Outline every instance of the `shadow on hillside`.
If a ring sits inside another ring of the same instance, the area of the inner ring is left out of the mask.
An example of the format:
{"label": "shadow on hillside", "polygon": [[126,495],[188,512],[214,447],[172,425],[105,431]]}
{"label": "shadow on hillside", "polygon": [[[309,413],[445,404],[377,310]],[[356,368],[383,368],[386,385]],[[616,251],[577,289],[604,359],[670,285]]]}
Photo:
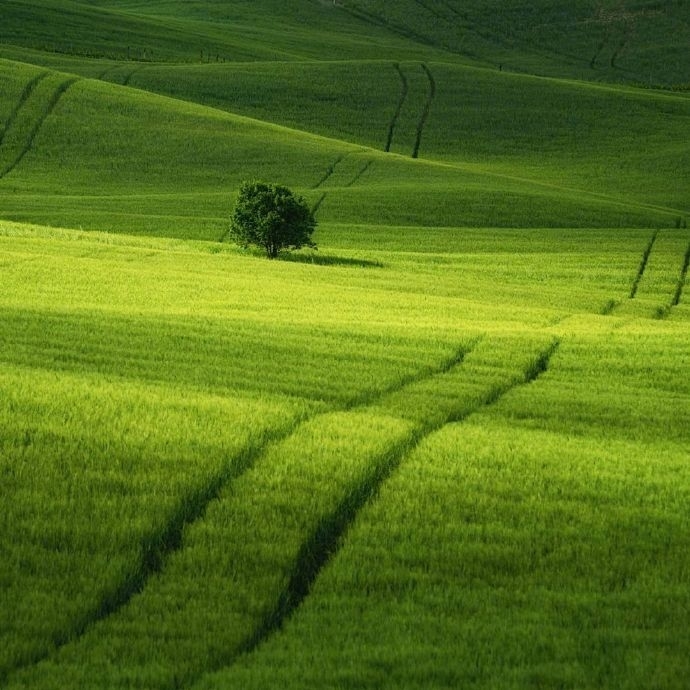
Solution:
{"label": "shadow on hillside", "polygon": [[278,260],[289,262],[301,263],[328,266],[338,266],[368,268],[381,268],[385,265],[379,261],[329,255],[324,255],[315,253],[301,254],[297,254],[285,252],[279,255]]}

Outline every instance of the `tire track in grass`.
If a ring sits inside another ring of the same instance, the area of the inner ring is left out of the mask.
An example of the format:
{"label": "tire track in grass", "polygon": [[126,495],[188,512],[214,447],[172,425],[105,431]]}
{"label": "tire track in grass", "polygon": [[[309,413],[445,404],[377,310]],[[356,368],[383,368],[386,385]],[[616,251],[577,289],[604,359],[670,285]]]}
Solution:
{"label": "tire track in grass", "polygon": [[312,214],[315,215],[324,201],[327,195],[327,192],[322,192],[321,194],[311,209]]}
{"label": "tire track in grass", "polygon": [[459,364],[479,340],[474,340],[434,366],[428,366],[402,377],[388,386],[378,390],[373,389],[353,398],[344,404],[314,411],[299,416],[294,423],[281,430],[268,430],[257,445],[249,446],[225,464],[221,471],[191,495],[183,496],[168,521],[161,530],[141,543],[141,557],[116,589],[105,593],[98,606],[74,623],[71,628],[53,637],[50,648],[39,653],[30,653],[0,678],[2,683],[28,667],[36,665],[52,656],[67,645],[78,641],[95,625],[113,616],[130,602],[134,596],[144,591],[149,581],[163,570],[167,561],[178,551],[184,547],[183,538],[184,533],[204,518],[211,504],[219,499],[224,489],[248,471],[274,446],[292,437],[310,422],[335,412],[348,412],[374,404],[378,400],[403,389],[408,386],[447,372]]}
{"label": "tire track in grass", "polygon": [[106,79],[106,76],[120,69],[123,66],[119,63],[108,67],[102,72],[96,78],[101,81],[107,81],[112,84],[109,79]]}
{"label": "tire track in grass", "polygon": [[146,67],[145,65],[140,65],[129,72],[125,77],[122,82],[122,86],[129,86],[130,83],[133,76]]}
{"label": "tire track in grass", "polygon": [[413,149],[412,158],[418,158],[422,135],[431,107],[433,101],[435,97],[436,89],[435,81],[431,72],[426,64],[422,63],[421,67],[425,72],[429,82],[429,90],[426,102],[417,127],[415,143]]}
{"label": "tire track in grass", "polygon": [[[370,500],[376,496],[384,482],[393,474],[407,456],[427,437],[447,424],[460,422],[479,410],[497,403],[500,399],[515,388],[532,383],[548,370],[550,362],[561,342],[556,339],[527,364],[519,377],[488,387],[474,405],[461,405],[457,410],[449,409],[444,417],[417,426],[407,442],[397,444],[383,461],[373,467],[371,472],[341,500],[332,512],[323,518],[298,553],[293,574],[272,611],[251,637],[234,653],[230,655],[223,666],[230,666],[239,656],[251,653],[282,628],[286,620],[293,615],[309,594],[321,571],[338,552],[343,539],[359,513]],[[447,374],[463,363],[465,357],[461,357],[436,376]]]}
{"label": "tire track in grass", "polygon": [[680,304],[690,265],[690,243],[689,243],[685,253],[680,275],[675,293],[671,302],[671,307],[676,306]]}
{"label": "tire track in grass", "polygon": [[596,69],[596,63],[603,51],[606,47],[608,43],[608,38],[604,38],[597,48],[590,60],[590,69]]}
{"label": "tire track in grass", "polygon": [[[330,177],[334,174],[337,167],[348,154],[342,154],[330,165],[329,165],[325,173],[312,188],[314,190],[318,189],[327,182]],[[315,215],[324,201],[327,195],[327,192],[323,192],[311,209],[312,215]]]}
{"label": "tire track in grass", "polygon": [[401,93],[393,116],[389,125],[384,152],[390,152],[394,134],[401,112],[407,98],[409,89],[407,79],[401,68],[399,63],[394,63],[394,67],[398,74],[401,84]]}
{"label": "tire track in grass", "polygon": [[312,189],[317,189],[321,187],[334,173],[337,167],[343,160],[348,154],[343,154],[338,156],[334,162],[330,165],[328,167],[325,173],[317,183],[313,185]]}
{"label": "tire track in grass", "polygon": [[638,290],[640,282],[644,274],[650,256],[658,235],[658,229],[652,235],[643,253],[641,261],[631,287],[631,290],[629,295],[629,299],[634,299]]}
{"label": "tire track in grass", "polygon": [[345,184],[345,187],[350,187],[354,185],[364,174],[371,166],[375,162],[371,159],[367,161],[362,167],[355,175],[352,179]]}
{"label": "tire track in grass", "polygon": [[12,162],[0,172],[0,180],[12,172],[32,148],[36,136],[47,119],[52,113],[60,100],[70,87],[80,79],[75,77],[64,81],[56,88],[46,106],[40,114],[39,117],[29,132],[25,142],[18,154]]}
{"label": "tire track in grass", "polygon": [[51,647],[47,652],[29,653],[4,675],[0,673],[0,682],[4,682],[12,675],[21,669],[38,663],[69,643],[82,636],[93,624],[114,614],[129,602],[134,595],[143,590],[148,580],[162,570],[165,560],[181,547],[183,533],[186,526],[202,518],[207,506],[219,496],[223,487],[251,467],[256,459],[270,442],[276,442],[290,435],[304,419],[304,417],[282,432],[268,430],[260,443],[255,446],[248,446],[225,465],[221,472],[213,476],[205,486],[200,487],[191,495],[183,496],[162,530],[149,536],[141,542],[139,560],[116,589],[104,593],[97,607],[75,622],[72,628],[54,636],[51,641]]}
{"label": "tire track in grass", "polygon": [[[328,168],[326,172],[322,177],[311,189],[319,189],[336,173],[336,169],[339,165],[350,154],[346,153],[337,158]],[[355,174],[352,178],[342,186],[349,187],[355,184],[372,164],[374,160],[368,160]],[[316,214],[328,195],[328,191],[323,191],[311,208],[312,214]]]}
{"label": "tire track in grass", "polygon": [[0,135],[0,147],[1,147],[8,131],[12,126],[22,108],[31,95],[38,84],[50,74],[46,71],[39,74],[28,82],[22,92],[14,108],[10,114]]}

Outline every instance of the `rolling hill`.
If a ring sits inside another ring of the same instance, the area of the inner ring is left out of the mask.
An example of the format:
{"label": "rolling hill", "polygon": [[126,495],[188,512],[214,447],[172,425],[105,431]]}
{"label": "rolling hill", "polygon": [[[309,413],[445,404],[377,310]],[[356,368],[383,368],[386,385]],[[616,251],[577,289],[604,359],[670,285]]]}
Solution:
{"label": "rolling hill", "polygon": [[[683,690],[688,676],[690,437],[690,303],[688,299],[690,188],[690,5],[683,2],[456,0],[82,0],[3,0],[0,11],[0,684],[8,690],[230,688],[607,688]],[[302,194],[317,214],[319,251],[294,252],[272,262],[227,241],[230,210],[241,181],[253,178],[286,184]]]}

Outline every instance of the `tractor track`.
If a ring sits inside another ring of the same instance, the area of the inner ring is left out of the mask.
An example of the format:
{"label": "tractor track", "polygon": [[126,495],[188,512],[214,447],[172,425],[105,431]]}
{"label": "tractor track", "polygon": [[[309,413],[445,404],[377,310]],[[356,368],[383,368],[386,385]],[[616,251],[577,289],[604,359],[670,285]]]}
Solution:
{"label": "tractor track", "polygon": [[[43,111],[38,118],[29,132],[23,147],[15,158],[10,164],[0,171],[0,180],[12,172],[32,148],[36,137],[46,120],[52,113],[60,100],[70,87],[80,79],[78,78],[70,78],[61,83],[55,90],[52,95]],[[30,96],[30,91],[26,98]]]}
{"label": "tractor track", "polygon": [[246,448],[228,462],[223,471],[211,477],[205,486],[199,488],[191,495],[181,497],[169,520],[159,531],[142,542],[139,561],[132,566],[128,574],[115,589],[104,593],[98,605],[84,615],[70,627],[53,636],[46,650],[28,654],[11,668],[0,674],[0,685],[15,674],[52,656],[67,645],[76,642],[94,626],[116,614],[129,603],[134,596],[144,591],[149,580],[161,572],[169,558],[184,548],[183,537],[185,531],[204,518],[210,505],[219,499],[223,489],[251,469],[272,446],[291,437],[306,423],[317,418],[337,411],[346,412],[369,406],[388,395],[398,392],[408,386],[448,371],[461,362],[470,350],[471,346],[460,349],[434,367],[427,367],[404,377],[381,390],[371,390],[353,398],[347,403],[301,416],[287,428],[266,433],[258,444]]}
{"label": "tractor track", "polygon": [[423,63],[421,66],[426,74],[429,84],[429,89],[427,97],[416,131],[416,136],[412,154],[412,158],[418,158],[423,132],[427,121],[436,92],[436,84],[433,76],[427,65]]}
{"label": "tractor track", "polygon": [[401,90],[395,111],[389,125],[384,152],[390,152],[391,147],[394,134],[401,112],[407,98],[409,89],[407,79],[401,68],[399,63],[395,63],[393,68],[397,71],[401,85]]}
{"label": "tractor track", "polygon": [[[296,561],[292,577],[276,603],[275,607],[255,633],[224,665],[229,666],[241,655],[251,653],[282,628],[286,620],[294,614],[308,596],[314,583],[323,569],[337,554],[344,537],[357,516],[367,503],[377,495],[385,481],[390,478],[403,461],[425,438],[449,424],[461,422],[471,415],[496,403],[512,390],[535,381],[548,370],[550,361],[560,345],[560,340],[554,340],[549,347],[539,353],[535,360],[526,367],[520,380],[494,386],[486,391],[485,396],[472,409],[448,414],[445,420],[435,423],[424,425],[414,431],[411,439],[392,448],[383,462],[375,466],[370,474],[344,498],[332,513],[324,518],[312,535],[303,545]],[[444,374],[462,364],[464,357],[460,356],[445,368]]]}
{"label": "tractor track", "polygon": [[0,146],[2,146],[6,133],[12,126],[25,102],[27,101],[38,84],[49,75],[49,72],[42,72],[27,83],[18,100],[13,110],[8,118],[2,131],[0,134]]}
{"label": "tractor track", "polygon": [[650,256],[657,238],[659,230],[656,230],[652,235],[643,253],[639,267],[632,284],[629,299],[634,299],[638,290],[640,282],[644,274]]}

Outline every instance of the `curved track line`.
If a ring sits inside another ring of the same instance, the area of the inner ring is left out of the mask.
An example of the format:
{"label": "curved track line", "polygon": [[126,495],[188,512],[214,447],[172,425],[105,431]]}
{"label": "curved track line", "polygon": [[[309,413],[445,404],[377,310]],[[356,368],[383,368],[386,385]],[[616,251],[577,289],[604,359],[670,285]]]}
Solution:
{"label": "curved track line", "polygon": [[608,43],[608,38],[605,38],[599,45],[596,51],[590,60],[590,69],[595,69],[597,60],[601,54]]}
{"label": "curved track line", "polygon": [[[347,496],[343,499],[333,512],[323,520],[311,538],[303,544],[295,564],[293,575],[279,599],[274,609],[261,626],[229,660],[229,666],[241,655],[251,653],[271,636],[281,629],[284,623],[298,608],[309,594],[315,581],[323,569],[338,552],[344,536],[368,501],[378,494],[382,485],[401,464],[405,457],[417,447],[423,439],[447,424],[460,422],[481,409],[494,404],[513,389],[533,382],[548,370],[549,362],[561,343],[555,339],[525,370],[522,380],[499,385],[488,391],[484,399],[479,401],[474,408],[458,416],[449,415],[446,420],[420,427],[414,432],[408,442],[401,443],[389,451],[388,457],[380,464]],[[445,370],[450,370],[462,363],[462,357]]]}
{"label": "curved track line", "polygon": [[327,192],[323,192],[313,206],[311,210],[312,214],[315,215],[318,211],[320,207],[325,199],[327,195]]}
{"label": "curved track line", "polygon": [[128,86],[133,76],[140,71],[144,69],[147,65],[140,65],[132,70],[127,74],[122,82],[122,86]]}
{"label": "curved track line", "polygon": [[350,187],[356,183],[369,168],[370,168],[374,161],[370,158],[363,166],[355,175],[351,180],[344,185],[346,187]]}
{"label": "curved track line", "polygon": [[311,189],[317,189],[323,185],[334,173],[336,168],[339,164],[348,154],[343,154],[338,156],[334,162],[327,168],[326,173],[322,177]]}
{"label": "curved track line", "polygon": [[123,66],[119,64],[112,65],[106,69],[96,77],[99,80],[103,81],[107,81],[110,83],[114,83],[105,79],[106,75],[107,75],[121,68]]}
{"label": "curved track line", "polygon": [[680,276],[674,296],[671,303],[671,306],[677,306],[680,304],[690,265],[690,243],[689,243],[685,254]]}
{"label": "curved track line", "polygon": [[633,281],[630,292],[629,299],[635,298],[641,280],[645,271],[649,258],[658,235],[658,229],[652,235],[648,244],[643,253],[641,261],[636,275]]}
{"label": "curved track line", "polygon": [[74,623],[70,630],[65,630],[55,635],[48,650],[30,655],[17,663],[0,678],[0,682],[4,682],[16,672],[38,663],[51,656],[61,648],[83,636],[92,626],[113,615],[128,604],[132,598],[143,590],[150,579],[162,571],[167,559],[183,547],[183,535],[194,523],[203,518],[210,504],[219,498],[222,491],[229,483],[248,471],[273,444],[289,438],[303,425],[317,417],[337,411],[347,411],[373,404],[379,399],[403,389],[407,386],[448,371],[462,361],[477,343],[478,338],[466,347],[461,348],[435,366],[428,367],[403,377],[381,390],[368,391],[344,404],[302,416],[286,429],[266,433],[260,443],[243,451],[218,474],[191,496],[182,497],[172,517],[160,532],[146,539],[141,545],[141,557],[116,589],[105,593],[97,607]]}
{"label": "curved track line", "polygon": [[45,78],[49,75],[49,72],[43,72],[38,75],[28,82],[21,94],[18,101],[10,115],[6,121],[3,131],[0,134],[0,145],[1,147],[7,132],[11,127],[24,104],[28,99],[37,85]]}
{"label": "curved track line", "polygon": [[427,65],[422,63],[421,67],[425,72],[429,82],[429,91],[421,117],[417,126],[415,143],[413,149],[412,158],[418,158],[422,135],[436,92],[436,85],[432,74]]}
{"label": "curved track line", "polygon": [[386,143],[384,150],[386,152],[390,152],[394,133],[401,112],[408,95],[408,82],[399,64],[395,62],[394,67],[399,76],[401,84],[401,93],[393,116],[389,126]]}
{"label": "curved track line", "polygon": [[25,145],[16,158],[10,165],[0,172],[0,180],[11,173],[31,149],[35,138],[46,120],[51,114],[66,91],[75,83],[80,79],[76,78],[70,78],[58,86],[50,100],[46,108],[37,121],[28,136]]}

